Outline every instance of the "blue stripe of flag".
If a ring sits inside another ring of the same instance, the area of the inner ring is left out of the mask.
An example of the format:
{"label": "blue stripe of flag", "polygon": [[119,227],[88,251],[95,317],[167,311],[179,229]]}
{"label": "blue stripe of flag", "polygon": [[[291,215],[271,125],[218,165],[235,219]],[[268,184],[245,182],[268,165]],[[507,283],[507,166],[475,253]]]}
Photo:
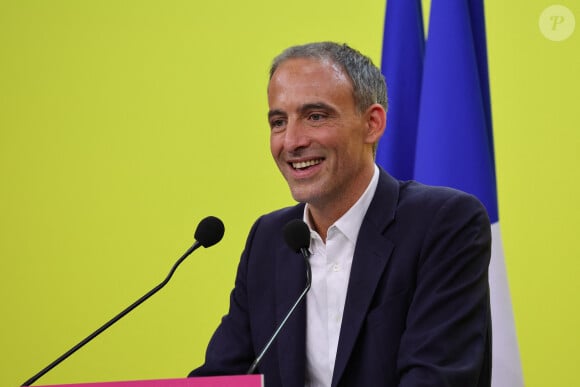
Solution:
{"label": "blue stripe of flag", "polygon": [[420,1],[398,0],[388,0],[387,5],[382,67],[389,90],[389,109],[386,134],[379,145],[376,161],[399,179],[414,179],[427,184],[449,186],[474,194],[483,202],[487,209],[492,222],[498,222],[498,215],[486,47],[483,0],[444,1],[432,0],[428,36],[423,60],[423,31]]}
{"label": "blue stripe of flag", "polygon": [[415,156],[416,136],[418,124],[421,84],[425,44],[421,4],[420,0],[396,0],[387,2],[384,33],[382,59],[382,70],[387,82],[389,107],[386,131],[377,150],[377,163],[381,165],[398,179],[407,180],[413,179]]}

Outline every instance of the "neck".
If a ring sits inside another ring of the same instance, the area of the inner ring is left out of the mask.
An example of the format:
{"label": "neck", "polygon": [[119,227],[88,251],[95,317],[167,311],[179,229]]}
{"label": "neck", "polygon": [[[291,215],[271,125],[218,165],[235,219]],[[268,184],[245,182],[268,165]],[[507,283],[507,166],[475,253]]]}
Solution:
{"label": "neck", "polygon": [[369,185],[374,173],[374,162],[371,170],[360,174],[365,183],[358,186],[358,189],[349,193],[344,191],[344,195],[330,202],[324,202],[308,203],[308,213],[309,221],[313,228],[320,236],[325,243],[327,234],[329,228],[349,210],[361,197]]}

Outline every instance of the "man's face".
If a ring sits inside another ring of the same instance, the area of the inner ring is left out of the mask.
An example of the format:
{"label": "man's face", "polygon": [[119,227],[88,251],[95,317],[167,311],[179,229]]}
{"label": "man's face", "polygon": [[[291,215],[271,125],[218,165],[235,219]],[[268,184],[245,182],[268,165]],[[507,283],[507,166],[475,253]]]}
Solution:
{"label": "man's face", "polygon": [[271,152],[281,172],[287,181],[294,199],[300,202],[306,202],[316,207],[336,206],[340,208],[352,205],[364,191],[372,174],[374,162],[372,154],[372,144],[376,139],[368,134],[368,115],[357,110],[355,106],[351,80],[339,67],[327,61],[300,58],[287,60],[280,65],[271,78],[268,89],[269,119],[271,130],[270,140]]}

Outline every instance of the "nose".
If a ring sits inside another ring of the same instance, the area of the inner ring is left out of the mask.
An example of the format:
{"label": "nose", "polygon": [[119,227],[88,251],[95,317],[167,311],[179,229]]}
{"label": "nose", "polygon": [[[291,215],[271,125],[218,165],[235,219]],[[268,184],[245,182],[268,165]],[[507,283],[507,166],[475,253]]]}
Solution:
{"label": "nose", "polygon": [[293,152],[307,147],[310,143],[310,139],[307,128],[306,128],[298,121],[291,121],[289,120],[286,127],[284,139],[284,146],[285,150],[289,152]]}

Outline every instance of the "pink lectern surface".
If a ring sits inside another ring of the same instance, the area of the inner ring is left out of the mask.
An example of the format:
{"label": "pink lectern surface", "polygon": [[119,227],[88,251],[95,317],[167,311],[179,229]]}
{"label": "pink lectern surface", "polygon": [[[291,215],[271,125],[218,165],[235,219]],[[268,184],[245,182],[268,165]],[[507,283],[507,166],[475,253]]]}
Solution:
{"label": "pink lectern surface", "polygon": [[262,375],[241,375],[239,376],[225,376],[201,377],[174,379],[129,381],[115,382],[88,383],[76,384],[67,384],[44,386],[45,387],[264,387]]}

